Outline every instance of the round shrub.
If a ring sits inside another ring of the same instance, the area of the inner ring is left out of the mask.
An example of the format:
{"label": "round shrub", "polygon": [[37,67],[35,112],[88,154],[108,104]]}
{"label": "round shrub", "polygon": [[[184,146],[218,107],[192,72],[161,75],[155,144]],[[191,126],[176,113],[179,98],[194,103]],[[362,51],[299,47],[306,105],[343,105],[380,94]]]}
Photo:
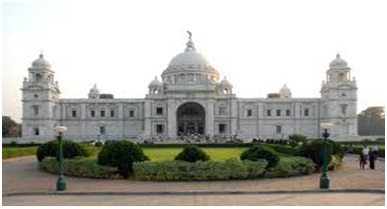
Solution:
{"label": "round shrub", "polygon": [[[320,167],[323,165],[323,153],[324,139],[314,139],[307,143],[302,146],[299,151],[299,155],[312,159],[317,166]],[[332,155],[335,155],[341,158],[340,156],[343,156],[343,150],[340,145],[339,145],[335,142],[331,140],[328,140],[328,162],[331,162],[332,158]]]}
{"label": "round shrub", "polygon": [[[73,158],[78,156],[82,156],[86,157],[90,155],[89,153],[84,147],[77,143],[72,141],[67,140],[63,140],[62,142],[63,156],[65,158]],[[39,146],[39,147],[36,154],[38,161],[41,162],[44,158],[48,156],[53,157],[60,157],[57,154],[59,147],[59,145],[58,140],[53,140]]]}
{"label": "round shrub", "polygon": [[241,154],[240,159],[243,160],[257,161],[260,159],[264,159],[268,161],[268,165],[265,167],[268,168],[275,167],[278,163],[280,159],[279,155],[272,149],[268,147],[262,146],[254,146],[245,151]]}
{"label": "round shrub", "polygon": [[125,140],[118,141],[112,141],[109,143],[105,144],[101,150],[98,155],[98,164],[103,165],[114,167],[117,167],[119,174],[125,178],[129,178],[129,176],[132,172],[132,166],[134,162],[140,162],[145,161],[149,159],[144,153],[140,146],[132,142]]}
{"label": "round shrub", "polygon": [[208,161],[210,158],[208,154],[206,153],[200,148],[196,146],[191,145],[183,148],[183,149],[175,158],[175,160],[180,160],[188,162],[204,161]]}
{"label": "round shrub", "polygon": [[99,147],[103,146],[102,142],[99,142],[99,141],[95,143],[96,148],[97,147]]}

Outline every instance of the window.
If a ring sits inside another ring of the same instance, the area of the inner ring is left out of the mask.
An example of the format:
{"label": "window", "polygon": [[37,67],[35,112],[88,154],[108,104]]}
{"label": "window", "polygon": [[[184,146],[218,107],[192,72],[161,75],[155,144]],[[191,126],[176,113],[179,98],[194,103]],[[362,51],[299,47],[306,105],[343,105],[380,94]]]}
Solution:
{"label": "window", "polygon": [[106,133],[105,126],[100,126],[100,135],[105,135]]}
{"label": "window", "polygon": [[39,128],[34,128],[33,131],[33,135],[37,136],[41,134],[40,133]]}
{"label": "window", "polygon": [[341,110],[342,114],[344,114],[345,115],[347,111],[347,106],[348,105],[344,104],[342,105],[341,106]]}
{"label": "window", "polygon": [[252,116],[252,110],[250,109],[248,110],[247,111],[247,115],[248,117]]}
{"label": "window", "polygon": [[111,110],[110,113],[110,117],[115,117],[115,113],[114,110]]}
{"label": "window", "polygon": [[291,114],[290,115],[290,110],[288,110],[290,109],[286,110],[286,116],[290,116]]}
{"label": "window", "polygon": [[91,117],[95,117],[95,111],[93,110],[92,109],[90,113]]}
{"label": "window", "polygon": [[35,105],[33,106],[32,107],[34,114],[34,115],[38,115],[39,113],[39,106]]}
{"label": "window", "polygon": [[304,109],[304,116],[309,116],[309,109]]}
{"label": "window", "polygon": [[77,111],[76,110],[72,110],[72,117],[77,117]]}
{"label": "window", "polygon": [[159,134],[163,134],[164,130],[164,126],[160,124],[156,125],[156,133]]}
{"label": "window", "polygon": [[105,117],[105,111],[103,110],[100,111],[100,116],[103,117]]}
{"label": "window", "polygon": [[129,112],[129,117],[134,117],[134,112],[135,111],[131,110]]}
{"label": "window", "polygon": [[156,115],[163,115],[163,108],[161,107],[157,107],[156,110]]}
{"label": "window", "polygon": [[226,133],[227,131],[227,124],[219,124],[219,133],[222,134]]}
{"label": "window", "polygon": [[282,132],[282,126],[278,125],[276,127],[276,134],[281,134]]}
{"label": "window", "polygon": [[271,110],[267,110],[267,116],[271,116]]}
{"label": "window", "polygon": [[281,111],[282,110],[278,109],[276,111],[276,116],[281,116]]}
{"label": "window", "polygon": [[224,107],[219,107],[219,115],[225,115],[226,113],[226,108]]}

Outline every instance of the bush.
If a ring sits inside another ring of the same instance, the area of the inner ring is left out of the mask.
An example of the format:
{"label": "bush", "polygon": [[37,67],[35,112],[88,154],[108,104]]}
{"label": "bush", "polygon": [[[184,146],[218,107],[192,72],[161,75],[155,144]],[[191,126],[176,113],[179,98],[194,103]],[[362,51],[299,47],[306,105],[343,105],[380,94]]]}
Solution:
{"label": "bush", "polygon": [[306,143],[307,141],[307,137],[303,135],[299,134],[291,134],[293,135],[289,135],[289,144],[293,147],[295,147],[298,146],[300,143],[301,145]]}
{"label": "bush", "polygon": [[265,173],[265,177],[286,177],[302,175],[307,175],[313,173],[315,170],[315,166],[314,162],[310,159],[302,157],[290,157],[288,158],[281,158],[280,162],[277,165],[277,166],[270,169]]}
{"label": "bush", "polygon": [[134,162],[139,162],[144,161],[149,159],[144,153],[140,146],[132,142],[124,140],[118,141],[113,141],[105,145],[99,153],[98,156],[98,164],[103,165],[109,166],[117,168],[120,175],[127,179],[132,172],[132,166]]}
{"label": "bush", "polygon": [[103,146],[102,142],[96,142],[95,145],[97,147],[99,147]]}
{"label": "bush", "polygon": [[262,146],[255,146],[251,148],[250,148],[242,153],[240,157],[241,160],[244,160],[257,161],[260,159],[264,159],[268,161],[268,164],[266,168],[268,168],[275,167],[278,163],[280,159],[279,155],[272,149],[268,147]]}
{"label": "bush", "polygon": [[192,163],[184,161],[174,161],[152,162],[144,162],[134,163],[133,168],[136,179],[143,180],[177,181],[188,180],[217,180],[240,179],[255,178],[261,176],[265,170],[267,163],[264,159],[256,162],[246,161],[240,161],[236,159],[229,159],[223,162],[213,161],[199,161]]}
{"label": "bush", "polygon": [[[324,139],[315,139],[306,144],[303,145],[300,149],[300,155],[311,159],[315,162],[318,167],[321,167],[323,164],[323,149]],[[340,144],[328,139],[328,162],[332,162],[332,156],[337,156],[335,157],[339,158],[339,162],[341,163],[341,160],[344,154],[344,151]]]}
{"label": "bush", "polygon": [[374,141],[379,142],[385,142],[385,138],[378,138]]}
{"label": "bush", "polygon": [[[63,140],[62,142],[63,156],[65,158],[73,158],[79,156],[84,156],[86,157],[90,155],[89,153],[84,147],[77,143],[72,141],[67,140]],[[57,140],[53,140],[39,146],[36,155],[39,162],[43,160],[44,158],[49,156],[52,157],[60,157],[57,154],[59,146],[59,144]]]}
{"label": "bush", "polygon": [[[63,162],[63,169],[64,175],[69,176],[79,177],[96,178],[104,178],[113,179],[120,178],[120,175],[117,174],[117,168],[105,166],[98,165],[95,159],[85,158],[76,158],[74,159],[65,159]],[[39,167],[43,170],[47,171],[51,173],[57,173],[57,160],[52,157],[45,157],[43,161],[39,163]]]}
{"label": "bush", "polygon": [[270,148],[279,153],[280,153],[288,155],[297,155],[298,151],[296,148],[289,146],[291,145],[275,144],[266,144],[260,143],[257,145],[261,146],[265,146]]}
{"label": "bush", "polygon": [[206,161],[210,160],[210,156],[206,153],[200,148],[196,146],[192,145],[190,145],[185,147],[184,147],[182,151],[175,157],[175,160],[180,160],[188,162],[205,161]]}

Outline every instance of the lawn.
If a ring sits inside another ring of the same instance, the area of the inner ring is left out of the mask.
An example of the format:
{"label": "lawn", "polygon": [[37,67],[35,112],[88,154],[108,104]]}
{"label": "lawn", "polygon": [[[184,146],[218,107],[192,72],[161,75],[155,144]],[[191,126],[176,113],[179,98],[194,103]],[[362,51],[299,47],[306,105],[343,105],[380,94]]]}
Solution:
{"label": "lawn", "polygon": [[[240,154],[248,148],[202,148],[206,153],[210,155],[211,160],[218,161],[223,161],[230,158],[235,158],[239,159]],[[159,161],[174,160],[175,156],[180,152],[181,152],[183,148],[143,148],[146,155],[153,161]],[[38,147],[20,147],[22,148],[14,147],[2,147],[2,155],[3,159],[22,156],[35,155]],[[100,149],[96,147],[92,146],[85,146],[92,154],[96,158]]]}
{"label": "lawn", "polygon": [[34,147],[3,147],[2,150],[2,159],[6,159],[9,158],[22,156],[35,155],[38,147],[36,146]]}
{"label": "lawn", "polygon": [[[204,151],[209,155],[210,155],[211,160],[218,161],[223,161],[230,158],[235,158],[239,159],[240,154],[245,150],[248,148],[203,148]],[[152,161],[159,161],[174,160],[175,156],[180,152],[181,152],[183,148],[143,148],[143,149],[145,153],[151,160]]]}

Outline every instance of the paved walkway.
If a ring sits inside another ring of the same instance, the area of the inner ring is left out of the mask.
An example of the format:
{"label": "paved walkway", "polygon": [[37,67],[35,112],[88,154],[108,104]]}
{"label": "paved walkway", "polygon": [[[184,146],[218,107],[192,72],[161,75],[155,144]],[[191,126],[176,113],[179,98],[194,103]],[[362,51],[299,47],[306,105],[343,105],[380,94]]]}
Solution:
{"label": "paved walkway", "polygon": [[[384,195],[385,183],[385,168],[384,161],[377,161],[377,170],[360,170],[355,156],[347,156],[344,160],[344,166],[342,170],[329,172],[331,183],[331,189],[341,191],[337,193],[315,193],[318,191],[320,174],[314,174],[306,176],[276,179],[267,179],[232,181],[174,182],[163,182],[95,179],[89,179],[70,177],[66,177],[67,185],[67,191],[60,193],[65,195],[52,195],[55,191],[56,175],[38,171],[36,157],[31,156],[4,160],[2,161],[3,171],[3,205],[384,205]],[[360,192],[353,193],[354,189],[367,189]],[[287,193],[290,190],[303,192]],[[378,193],[371,193],[366,191],[378,191]]]}

